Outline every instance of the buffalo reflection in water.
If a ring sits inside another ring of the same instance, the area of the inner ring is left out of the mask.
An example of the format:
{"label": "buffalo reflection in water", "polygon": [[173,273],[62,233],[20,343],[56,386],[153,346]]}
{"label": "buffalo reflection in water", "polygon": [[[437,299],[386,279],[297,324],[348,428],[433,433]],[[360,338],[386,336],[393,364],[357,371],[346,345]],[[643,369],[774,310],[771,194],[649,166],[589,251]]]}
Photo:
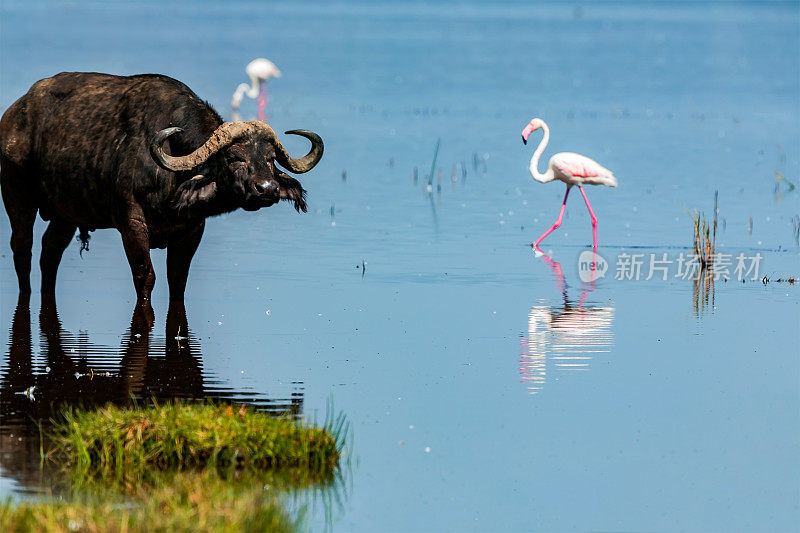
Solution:
{"label": "buffalo reflection in water", "polygon": [[172,303],[168,311],[164,340],[151,335],[154,322],[153,310],[149,303],[138,303],[120,347],[108,347],[92,343],[85,333],[74,334],[62,329],[54,298],[43,295],[39,316],[41,357],[34,357],[30,311],[30,295],[20,295],[12,321],[9,349],[4,366],[0,370],[0,476],[16,480],[22,492],[41,490],[48,475],[40,467],[40,438],[39,423],[45,423],[64,406],[90,407],[110,403],[123,406],[136,402],[167,401],[172,399],[232,401],[252,404],[259,409],[277,413],[302,414],[303,394],[301,382],[288,399],[265,399],[219,386],[203,372],[200,350],[188,327],[185,309],[182,303]]}
{"label": "buffalo reflection in water", "polygon": [[557,286],[563,297],[563,303],[559,305],[533,305],[528,316],[528,337],[521,337],[520,368],[521,379],[530,393],[535,394],[542,390],[547,380],[549,365],[553,371],[588,371],[590,361],[596,354],[610,352],[613,344],[612,324],[614,315],[614,307],[601,307],[587,303],[587,297],[595,288],[594,270],[589,281],[582,284],[580,300],[571,300],[568,295],[568,287],[560,264],[537,249],[538,253],[551,269]]}

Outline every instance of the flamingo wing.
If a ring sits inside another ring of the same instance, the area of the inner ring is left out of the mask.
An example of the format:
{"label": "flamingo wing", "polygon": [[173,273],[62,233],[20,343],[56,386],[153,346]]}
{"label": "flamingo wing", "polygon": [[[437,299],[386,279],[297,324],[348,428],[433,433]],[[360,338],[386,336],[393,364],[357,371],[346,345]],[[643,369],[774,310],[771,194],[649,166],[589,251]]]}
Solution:
{"label": "flamingo wing", "polygon": [[591,159],[580,154],[567,152],[563,152],[557,154],[552,157],[549,163],[553,169],[555,176],[559,179],[577,184],[600,184],[615,187],[617,182],[613,172]]}

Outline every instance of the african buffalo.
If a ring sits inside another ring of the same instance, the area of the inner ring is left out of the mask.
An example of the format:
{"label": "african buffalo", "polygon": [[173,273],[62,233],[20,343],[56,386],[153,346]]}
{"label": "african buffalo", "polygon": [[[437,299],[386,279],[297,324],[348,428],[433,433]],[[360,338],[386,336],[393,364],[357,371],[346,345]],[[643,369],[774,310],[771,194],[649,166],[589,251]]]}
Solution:
{"label": "african buffalo", "polygon": [[0,121],[0,187],[11,225],[11,244],[20,292],[29,292],[32,237],[36,213],[50,222],[43,236],[40,262],[43,293],[53,293],[60,259],[78,227],[85,246],[90,230],[114,227],[120,232],[139,300],[148,300],[156,279],[149,255],[150,248],[167,248],[167,274],[171,301],[183,300],[190,263],[202,237],[205,218],[241,208],[254,211],[282,200],[293,200],[295,209],[306,212],[305,191],[299,182],[276,168],[276,162],[291,172],[303,173],[312,169],[321,159],[324,147],[319,135],[303,129],[285,132],[302,136],[313,143],[309,153],[298,160],[290,157],[270,126],[258,121],[224,123],[218,113],[180,81],[161,75],[118,76],[96,73],[63,73],[40,81],[6,111]]}

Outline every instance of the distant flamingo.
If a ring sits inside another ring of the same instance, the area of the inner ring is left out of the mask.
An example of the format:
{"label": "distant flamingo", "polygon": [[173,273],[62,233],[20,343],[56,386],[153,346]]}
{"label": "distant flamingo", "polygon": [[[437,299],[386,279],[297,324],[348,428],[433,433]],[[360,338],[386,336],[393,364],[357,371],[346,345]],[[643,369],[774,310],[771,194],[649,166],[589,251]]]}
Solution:
{"label": "distant flamingo", "polygon": [[245,70],[251,81],[251,85],[243,83],[238,86],[232,98],[232,106],[235,113],[238,113],[240,103],[244,95],[250,98],[257,98],[257,117],[259,121],[267,122],[266,110],[267,102],[266,82],[271,78],[279,78],[281,74],[280,70],[269,60],[262,58],[257,58],[247,65]]}
{"label": "distant flamingo", "polygon": [[617,187],[617,181],[612,172],[591,159],[577,153],[565,152],[558,153],[551,157],[547,171],[543,174],[539,173],[538,168],[539,159],[549,140],[549,128],[542,119],[534,118],[522,131],[523,142],[527,145],[528,138],[532,132],[540,128],[544,131],[544,137],[535,151],[530,163],[530,173],[535,180],[544,183],[557,179],[566,183],[567,188],[559,215],[554,224],[531,245],[536,249],[544,238],[561,225],[562,220],[568,196],[572,186],[577,185],[585,201],[591,217],[593,229],[593,248],[597,249],[597,218],[594,213],[582,185],[605,185],[613,187]]}

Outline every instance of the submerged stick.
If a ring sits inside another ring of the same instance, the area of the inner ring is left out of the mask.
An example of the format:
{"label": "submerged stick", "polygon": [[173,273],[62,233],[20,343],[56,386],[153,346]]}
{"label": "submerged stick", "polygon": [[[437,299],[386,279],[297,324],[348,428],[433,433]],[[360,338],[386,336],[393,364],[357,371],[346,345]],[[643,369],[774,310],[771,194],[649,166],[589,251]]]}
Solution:
{"label": "submerged stick", "polygon": [[711,248],[712,258],[715,251],[716,230],[717,232],[718,218],[719,211],[718,204],[718,190],[715,190],[714,199],[714,214],[713,235]]}
{"label": "submerged stick", "polygon": [[437,141],[434,153],[434,155],[428,179],[428,184],[431,188],[432,186],[434,173],[436,166],[440,144],[440,137]]}

